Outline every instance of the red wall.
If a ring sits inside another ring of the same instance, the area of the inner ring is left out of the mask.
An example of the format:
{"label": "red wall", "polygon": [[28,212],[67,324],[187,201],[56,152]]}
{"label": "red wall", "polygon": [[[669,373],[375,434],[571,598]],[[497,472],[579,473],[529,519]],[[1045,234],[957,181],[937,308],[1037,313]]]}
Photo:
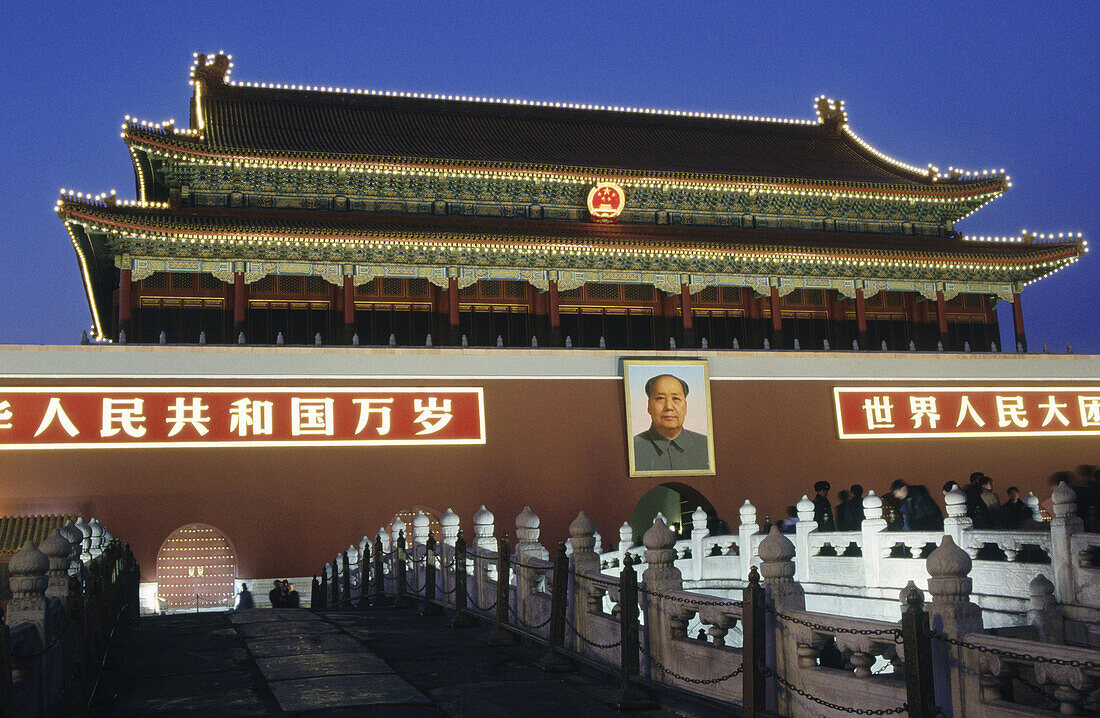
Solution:
{"label": "red wall", "polygon": [[[0,451],[0,513],[75,513],[98,518],[115,536],[132,544],[147,580],[154,580],[156,553],[165,538],[184,523],[207,523],[226,533],[239,553],[239,574],[246,578],[307,575],[366,533],[373,534],[399,510],[418,505],[438,513],[451,506],[469,536],[471,515],[483,502],[496,515],[498,527],[514,535],[514,517],[528,504],[542,519],[542,542],[548,546],[566,537],[568,524],[582,509],[595,521],[607,544],[617,543],[618,527],[628,518],[637,499],[663,480],[628,478],[622,383],[615,380],[528,380],[433,381],[432,385],[484,386],[487,445],[477,446],[21,451]],[[881,494],[895,478],[926,484],[936,497],[944,480],[964,481],[976,469],[994,477],[999,494],[1012,483],[1047,499],[1049,474],[1084,463],[1100,463],[1096,437],[843,441],[837,440],[831,388],[845,381],[711,381],[717,476],[676,480],[697,487],[736,531],[739,506],[748,498],[758,507],[759,517],[779,517],[820,478],[831,481],[834,495],[854,481]],[[408,380],[387,382],[391,386],[418,384]]]}

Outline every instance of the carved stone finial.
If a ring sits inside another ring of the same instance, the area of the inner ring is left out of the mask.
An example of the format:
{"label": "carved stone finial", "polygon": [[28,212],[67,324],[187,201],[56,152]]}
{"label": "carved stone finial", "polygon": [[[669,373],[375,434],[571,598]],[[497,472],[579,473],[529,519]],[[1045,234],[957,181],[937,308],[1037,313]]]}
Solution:
{"label": "carved stone finial", "polygon": [[676,542],[676,535],[666,524],[663,517],[658,517],[650,528],[643,534],[643,543],[647,549],[659,550],[674,547]]}
{"label": "carved stone finial", "polygon": [[403,534],[407,526],[400,516],[395,516],[395,517],[390,526],[390,532],[393,537],[397,537],[399,534]]}
{"label": "carved stone finial", "polygon": [[876,494],[874,490],[870,490],[867,495],[863,497],[862,502],[865,520],[872,519],[881,519],[882,515],[883,503],[881,498]]}
{"label": "carved stone finial", "polygon": [[1047,597],[1053,602],[1053,595],[1055,591],[1055,586],[1046,576],[1040,573],[1029,583],[1029,595],[1033,601]]}
{"label": "carved stone finial", "polygon": [[67,572],[71,558],[72,546],[69,540],[63,534],[60,529],[54,528],[46,540],[40,544],[39,549],[49,559],[49,574],[52,582],[63,582],[67,584]]}
{"label": "carved stone finial", "polygon": [[741,526],[742,525],[750,524],[755,525],[757,520],[757,512],[756,507],[751,504],[749,500],[746,500],[739,510]]}
{"label": "carved stone finial", "polygon": [[957,546],[950,535],[944,535],[939,546],[926,558],[926,568],[930,576],[928,583],[929,589],[933,596],[933,601],[937,603],[958,603],[968,601],[972,590],[972,580],[969,576],[972,566],[972,560],[966,551]]}
{"label": "carved stone finial", "polygon": [[577,538],[592,537],[595,533],[596,529],[595,525],[587,515],[581,510],[577,516],[569,526],[569,532],[571,537]]}
{"label": "carved stone finial", "polygon": [[948,516],[954,518],[960,517],[966,515],[966,493],[956,484],[945,496],[945,502]]}
{"label": "carved stone finial", "polygon": [[441,539],[444,544],[453,546],[458,535],[460,520],[458,515],[454,513],[452,509],[448,508],[443,514],[440,519],[441,529]]}
{"label": "carved stone finial", "polygon": [[629,522],[624,522],[619,531],[619,537],[620,541],[619,546],[619,551],[625,551],[633,546],[633,530]]}
{"label": "carved stone finial", "polygon": [[770,532],[761,542],[758,547],[758,555],[761,561],[760,570],[767,584],[788,582],[792,580],[795,572],[795,565],[793,561],[795,554],[795,547],[788,537],[780,532],[777,525],[773,525]]}
{"label": "carved stone finial", "polygon": [[569,544],[570,552],[573,557],[574,565],[580,570],[598,569],[600,565],[600,558],[594,554],[596,526],[582,510],[569,526],[570,539]]}
{"label": "carved stone finial", "polygon": [[524,506],[523,510],[516,516],[515,523],[519,540],[531,540],[538,541],[539,535],[540,517],[531,510],[530,506]]}
{"label": "carved stone finial", "polygon": [[1060,518],[1076,516],[1077,510],[1077,496],[1075,491],[1063,480],[1058,485],[1052,493],[1053,511],[1056,518]]}
{"label": "carved stone finial", "polygon": [[413,539],[415,543],[422,544],[426,543],[428,533],[430,526],[430,518],[422,511],[418,510],[413,520]]}
{"label": "carved stone finial", "polygon": [[676,558],[676,534],[667,526],[662,518],[657,518],[643,536],[643,543],[646,547],[645,556],[648,567],[644,573],[643,578],[647,585],[656,587],[677,588],[682,587],[682,574],[674,565]]}
{"label": "carved stone finial", "polygon": [[812,521],[814,516],[814,504],[806,494],[797,502],[796,507],[799,521]]}
{"label": "carved stone finial", "polygon": [[33,542],[28,539],[24,543],[22,547],[8,562],[9,579],[13,602],[21,598],[28,598],[45,592],[48,583],[47,574],[50,567],[50,562],[48,557],[34,546]]}
{"label": "carved stone finial", "polygon": [[486,508],[486,507],[483,503],[473,515],[472,519],[475,527],[487,525],[493,525],[495,521],[495,517],[493,513]]}
{"label": "carved stone finial", "polygon": [[923,592],[917,587],[912,580],[907,585],[904,591],[905,595],[905,599],[908,610],[913,611],[922,609],[925,601]]}
{"label": "carved stone finial", "polygon": [[707,521],[708,517],[706,512],[699,505],[691,516],[693,524],[693,532],[707,529]]}

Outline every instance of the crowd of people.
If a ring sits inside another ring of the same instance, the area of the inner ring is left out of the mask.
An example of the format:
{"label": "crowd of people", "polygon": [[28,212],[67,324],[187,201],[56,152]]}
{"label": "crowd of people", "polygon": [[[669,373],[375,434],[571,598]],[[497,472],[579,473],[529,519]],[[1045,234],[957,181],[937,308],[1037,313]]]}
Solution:
{"label": "crowd of people", "polygon": [[[981,472],[973,472],[965,486],[953,481],[946,482],[941,489],[944,496],[958,487],[966,495],[965,510],[975,529],[1021,529],[1037,523],[1032,510],[1021,497],[1017,486],[1008,486],[1004,503],[994,489],[994,479]],[[944,512],[925,486],[897,479],[882,496],[883,514],[888,530],[903,531],[937,531],[943,528]],[[858,531],[864,519],[863,499],[864,489],[858,483],[838,493],[835,507],[829,497],[831,484],[823,480],[814,484],[814,519],[819,531]],[[1100,509],[1100,468],[1083,464],[1073,472],[1059,472],[1050,477],[1052,489],[1064,480],[1077,494],[1078,515],[1084,520],[1086,531],[1100,531],[1097,514]],[[788,506],[786,517],[777,524],[783,533],[794,533],[798,519],[796,506]],[[1040,507],[1044,520],[1050,520],[1051,506]]]}

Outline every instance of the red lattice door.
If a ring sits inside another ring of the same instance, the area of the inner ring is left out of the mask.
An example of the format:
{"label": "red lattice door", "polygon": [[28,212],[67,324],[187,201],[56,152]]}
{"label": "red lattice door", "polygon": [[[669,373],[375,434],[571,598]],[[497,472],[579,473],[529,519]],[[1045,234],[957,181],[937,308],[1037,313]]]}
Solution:
{"label": "red lattice door", "polygon": [[162,610],[172,610],[208,608],[228,608],[234,595],[237,566],[234,548],[226,536],[213,527],[200,524],[190,524],[177,530],[166,539],[158,553],[156,565],[158,599]]}

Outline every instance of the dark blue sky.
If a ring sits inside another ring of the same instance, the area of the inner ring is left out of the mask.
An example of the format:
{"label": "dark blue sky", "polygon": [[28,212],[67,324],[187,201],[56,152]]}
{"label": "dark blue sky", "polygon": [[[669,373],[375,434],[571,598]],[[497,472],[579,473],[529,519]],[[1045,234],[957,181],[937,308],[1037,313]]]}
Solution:
{"label": "dark blue sky", "polygon": [[[73,250],[53,208],[60,187],[95,193],[116,188],[120,197],[134,197],[133,173],[119,130],[125,114],[156,121],[172,118],[186,126],[190,89],[186,81],[193,52],[227,51],[234,56],[233,79],[241,80],[621,105],[813,119],[813,98],[822,93],[845,100],[851,127],[874,147],[909,164],[1007,169],[1015,187],[958,226],[966,234],[1079,231],[1100,242],[1097,194],[1100,154],[1100,60],[1096,51],[1100,3],[615,3],[403,3],[377,7],[358,3],[161,3],[53,5],[15,2],[2,33],[8,61],[0,102],[3,161],[0,233],[7,273],[0,287],[0,343],[74,343],[90,320]],[[1068,342],[1079,352],[1100,353],[1100,258],[1096,253],[1025,290],[1023,299],[1030,349],[1064,351]],[[1002,336],[1011,337],[1009,306],[1001,304]]]}

